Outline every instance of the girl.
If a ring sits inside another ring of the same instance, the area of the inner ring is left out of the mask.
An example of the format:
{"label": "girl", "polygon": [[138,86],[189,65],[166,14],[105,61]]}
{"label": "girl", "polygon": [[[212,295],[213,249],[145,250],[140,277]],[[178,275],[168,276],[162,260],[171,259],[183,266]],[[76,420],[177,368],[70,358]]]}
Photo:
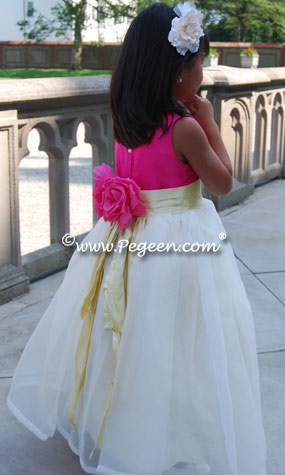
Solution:
{"label": "girl", "polygon": [[110,107],[114,123],[116,175],[105,163],[95,168],[94,204],[99,220],[83,243],[111,245],[112,252],[74,253],[62,284],[31,337],[16,368],[7,400],[9,408],[24,425],[43,441],[52,436],[57,428],[67,440],[70,447],[79,456],[82,469],[91,474],[156,475],[266,475],[266,447],[261,413],[258,365],[253,317],[230,243],[225,239],[225,230],[212,201],[202,197],[201,182],[214,194],[223,195],[231,190],[232,166],[215,122],[211,102],[196,95],[202,80],[202,61],[209,51],[208,37],[202,26],[202,15],[192,3],[186,2],[173,8],[163,3],[156,3],[145,9],[134,19],[127,32],[111,82]]}

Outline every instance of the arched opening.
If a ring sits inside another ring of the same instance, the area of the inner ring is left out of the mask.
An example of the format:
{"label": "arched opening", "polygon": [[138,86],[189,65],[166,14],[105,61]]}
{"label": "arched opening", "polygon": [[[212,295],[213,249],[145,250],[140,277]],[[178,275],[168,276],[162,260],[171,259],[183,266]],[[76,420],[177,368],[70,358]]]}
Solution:
{"label": "arched opening", "polygon": [[48,170],[48,155],[44,152],[39,150],[40,140],[40,135],[37,129],[33,128],[28,135],[27,145],[29,152],[21,161],[19,167],[19,203],[20,225],[20,235],[21,255],[25,255],[42,248],[50,245],[50,230],[49,207],[49,193]]}
{"label": "arched opening", "polygon": [[283,113],[282,104],[281,93],[277,93],[274,99],[272,111],[271,124],[271,138],[270,151],[269,164],[275,164],[282,163],[282,154],[284,135],[284,117]]}
{"label": "arched opening", "polygon": [[92,195],[94,183],[92,178],[93,174],[92,167],[92,158],[93,154],[91,145],[85,142],[86,128],[85,124],[82,122],[78,125],[77,134],[77,146],[72,148],[69,157],[69,188],[70,210],[70,234],[74,236],[82,234],[91,230],[93,226],[93,199]]}
{"label": "arched opening", "polygon": [[254,154],[253,165],[252,170],[265,169],[266,147],[267,118],[266,114],[264,97],[261,94],[256,101],[255,112],[255,127],[254,150]]}

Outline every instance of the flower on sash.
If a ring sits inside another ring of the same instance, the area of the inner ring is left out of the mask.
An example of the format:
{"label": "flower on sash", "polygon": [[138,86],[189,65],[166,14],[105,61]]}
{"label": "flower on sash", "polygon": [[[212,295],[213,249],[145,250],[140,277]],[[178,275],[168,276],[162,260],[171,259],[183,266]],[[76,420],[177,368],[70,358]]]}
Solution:
{"label": "flower on sash", "polygon": [[95,211],[98,218],[102,217],[106,221],[110,221],[112,225],[114,221],[117,219],[120,229],[129,228],[132,217],[135,216],[145,214],[147,206],[141,202],[139,195],[140,193],[140,188],[132,178],[123,178],[114,174],[111,167],[103,163],[103,164],[94,168],[93,170],[96,175],[94,179],[95,183],[93,194]]}

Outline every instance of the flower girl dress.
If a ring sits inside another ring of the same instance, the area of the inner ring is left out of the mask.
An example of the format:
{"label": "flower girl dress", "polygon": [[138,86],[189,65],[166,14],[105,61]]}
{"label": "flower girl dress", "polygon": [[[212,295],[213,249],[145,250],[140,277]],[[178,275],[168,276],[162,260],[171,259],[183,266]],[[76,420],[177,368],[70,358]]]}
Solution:
{"label": "flower girl dress", "polygon": [[[212,201],[202,197],[200,180],[189,165],[178,159],[172,147],[172,128],[179,115],[175,114],[166,135],[158,128],[151,142],[132,150],[115,142],[116,176],[106,164],[95,168],[95,207],[99,220],[81,244],[88,246],[101,243],[115,246],[112,252],[79,252],[73,254],[61,285],[31,336],[16,367],[7,399],[8,406],[18,420],[43,441],[52,437],[57,429],[79,457],[82,469],[89,474],[124,475],[266,475],[266,445],[261,413],[259,375],[253,315],[230,244],[219,216]],[[203,252],[199,246],[206,243],[214,244],[217,251]],[[181,251],[162,251],[163,243],[174,246]],[[119,252],[118,243],[132,243],[135,251],[125,247]]]}

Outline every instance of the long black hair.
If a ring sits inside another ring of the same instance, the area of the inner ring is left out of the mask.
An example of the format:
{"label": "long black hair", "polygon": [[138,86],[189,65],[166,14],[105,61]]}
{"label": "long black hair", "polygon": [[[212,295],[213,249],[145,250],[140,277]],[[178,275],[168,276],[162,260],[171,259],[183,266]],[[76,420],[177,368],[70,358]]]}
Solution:
{"label": "long black hair", "polygon": [[115,140],[128,148],[134,148],[150,142],[157,128],[160,127],[164,133],[168,130],[167,115],[176,113],[184,117],[187,109],[173,96],[172,89],[180,73],[184,67],[194,65],[202,49],[206,57],[209,53],[209,39],[204,29],[204,35],[200,37],[198,50],[195,54],[188,51],[184,56],[177,52],[176,48],[169,42],[168,35],[171,28],[171,21],[176,15],[173,8],[164,3],[160,2],[151,5],[136,16],[130,25],[125,36],[110,83],[109,104],[113,121],[113,129]]}

